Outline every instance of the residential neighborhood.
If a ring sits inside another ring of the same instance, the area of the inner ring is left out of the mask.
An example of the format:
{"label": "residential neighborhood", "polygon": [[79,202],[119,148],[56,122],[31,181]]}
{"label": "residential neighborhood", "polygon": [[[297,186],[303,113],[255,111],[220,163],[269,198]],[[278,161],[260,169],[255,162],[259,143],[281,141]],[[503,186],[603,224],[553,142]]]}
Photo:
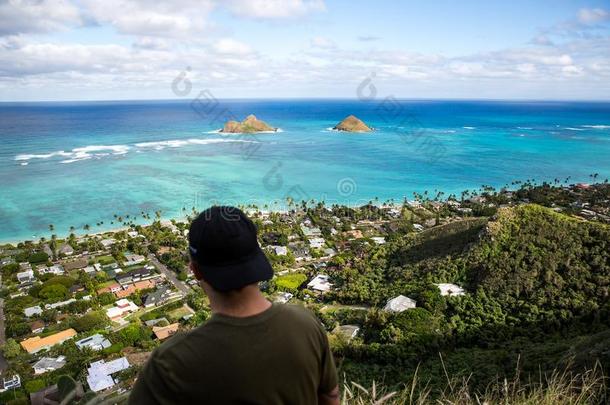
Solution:
{"label": "residential neighborhood", "polygon": [[[2,371],[3,388],[32,401],[57,395],[57,381],[62,376],[69,376],[84,394],[89,391],[102,396],[117,396],[130,390],[141,367],[154,349],[177,334],[187,332],[204,322],[211,314],[207,299],[188,268],[187,238],[189,221],[156,221],[149,225],[131,225],[126,229],[95,234],[26,242],[0,248],[6,341],[3,352],[8,364]],[[480,226],[480,215],[491,215],[499,209],[528,203],[530,195],[501,192],[444,200],[431,200],[418,195],[415,200],[376,202],[357,207],[294,204],[290,210],[272,212],[253,207],[244,207],[259,229],[259,241],[275,271],[274,277],[260,286],[272,302],[307,306],[321,319],[330,337],[355,345],[371,337],[370,318],[418,316],[431,309],[431,302],[458,302],[473,293],[463,279],[453,278],[446,272],[408,287],[379,287],[379,296],[371,297],[371,266],[391,266],[373,261],[398,241],[397,235],[408,241],[442,232],[450,234],[452,228]],[[605,222],[610,214],[607,201],[588,199],[591,188],[581,186],[561,189],[553,209],[579,217]],[[389,331],[384,340],[400,339]],[[409,256],[418,254],[407,249]]]}

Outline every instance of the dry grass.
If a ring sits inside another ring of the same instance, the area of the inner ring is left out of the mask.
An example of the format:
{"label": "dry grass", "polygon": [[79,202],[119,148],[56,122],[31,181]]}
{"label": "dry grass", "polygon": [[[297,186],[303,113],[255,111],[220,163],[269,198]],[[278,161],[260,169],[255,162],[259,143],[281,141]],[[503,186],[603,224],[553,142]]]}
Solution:
{"label": "dry grass", "polygon": [[568,371],[555,371],[549,374],[539,373],[538,380],[525,383],[519,378],[518,367],[513,380],[503,379],[490,384],[484,392],[471,392],[468,378],[456,379],[451,377],[445,372],[448,381],[442,393],[433,393],[428,384],[419,380],[417,369],[413,378],[402,390],[394,391],[389,391],[373,383],[369,389],[355,382],[345,382],[341,401],[342,405],[401,405],[406,404],[413,405],[428,404],[451,405],[550,405],[565,404],[578,405],[607,403],[606,380],[600,366],[596,364],[594,368],[579,374]]}

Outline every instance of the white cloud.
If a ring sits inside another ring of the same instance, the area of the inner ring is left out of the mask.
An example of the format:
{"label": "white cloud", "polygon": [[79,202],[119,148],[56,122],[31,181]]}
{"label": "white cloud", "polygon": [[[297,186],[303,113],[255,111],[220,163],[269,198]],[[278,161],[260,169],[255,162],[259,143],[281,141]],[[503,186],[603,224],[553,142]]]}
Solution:
{"label": "white cloud", "polygon": [[247,54],[252,52],[251,48],[246,44],[231,38],[223,38],[214,42],[213,47],[217,52],[222,54],[243,55]]}
{"label": "white cloud", "polygon": [[82,22],[79,9],[67,0],[5,0],[0,2],[0,36],[27,33],[33,33],[50,32],[62,29],[71,26],[80,25]]}
{"label": "white cloud", "polygon": [[88,17],[101,25],[112,25],[119,33],[144,36],[155,36],[171,38],[185,38],[199,34],[207,27],[207,17],[214,7],[212,0],[179,0],[171,2],[167,1],[121,0],[82,0]]}
{"label": "white cloud", "polygon": [[589,25],[594,24],[605,21],[610,21],[610,13],[604,9],[598,8],[590,9],[584,8],[579,10],[578,15],[578,21],[583,24]]}
{"label": "white cloud", "polygon": [[240,17],[256,19],[281,19],[301,17],[313,12],[320,12],[326,10],[325,4],[323,0],[229,0],[227,3],[232,13]]}

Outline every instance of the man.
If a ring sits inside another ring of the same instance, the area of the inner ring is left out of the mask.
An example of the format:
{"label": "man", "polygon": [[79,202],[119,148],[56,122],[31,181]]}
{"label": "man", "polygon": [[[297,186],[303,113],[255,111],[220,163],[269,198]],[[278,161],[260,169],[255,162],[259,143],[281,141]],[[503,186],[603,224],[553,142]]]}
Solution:
{"label": "man", "polygon": [[263,405],[286,404],[339,404],[338,378],[326,334],[319,321],[308,311],[298,306],[271,304],[258,289],[258,282],[270,279],[274,273],[257,241],[255,225],[239,209],[231,207],[212,207],[202,212],[192,223],[189,235],[190,267],[209,299],[213,315],[206,323],[186,334],[174,336],[155,351],[139,375],[129,400],[129,404],[259,404]]}

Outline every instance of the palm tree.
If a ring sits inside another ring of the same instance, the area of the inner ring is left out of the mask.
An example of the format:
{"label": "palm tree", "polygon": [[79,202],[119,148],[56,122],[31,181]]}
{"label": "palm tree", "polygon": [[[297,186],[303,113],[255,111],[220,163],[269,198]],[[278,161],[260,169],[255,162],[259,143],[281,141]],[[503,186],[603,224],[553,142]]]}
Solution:
{"label": "palm tree", "polygon": [[51,232],[54,231],[54,225],[53,224],[49,224],[49,229]]}

